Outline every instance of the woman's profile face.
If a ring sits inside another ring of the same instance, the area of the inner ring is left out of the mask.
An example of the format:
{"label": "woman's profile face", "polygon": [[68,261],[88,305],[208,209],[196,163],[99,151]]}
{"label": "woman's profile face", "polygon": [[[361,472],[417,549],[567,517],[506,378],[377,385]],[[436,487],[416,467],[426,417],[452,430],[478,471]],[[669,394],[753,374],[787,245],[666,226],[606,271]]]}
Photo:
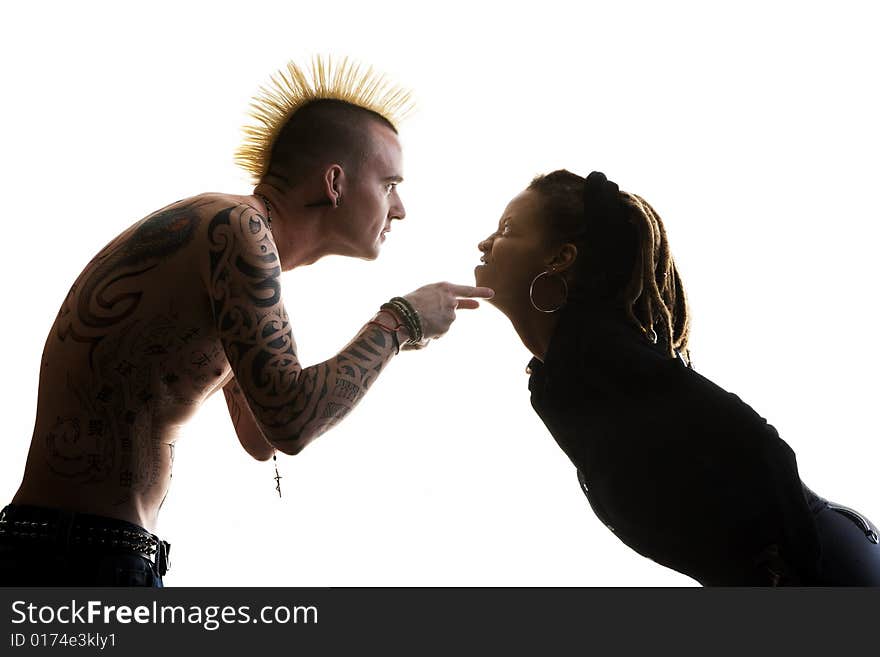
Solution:
{"label": "woman's profile face", "polygon": [[532,190],[524,190],[508,203],[494,232],[478,244],[478,248],[483,254],[480,264],[474,270],[476,285],[490,287],[495,290],[495,296],[489,301],[495,305],[528,304],[529,287],[533,278],[546,269],[546,261],[551,254],[546,242],[546,223],[543,216],[543,206],[540,195]]}

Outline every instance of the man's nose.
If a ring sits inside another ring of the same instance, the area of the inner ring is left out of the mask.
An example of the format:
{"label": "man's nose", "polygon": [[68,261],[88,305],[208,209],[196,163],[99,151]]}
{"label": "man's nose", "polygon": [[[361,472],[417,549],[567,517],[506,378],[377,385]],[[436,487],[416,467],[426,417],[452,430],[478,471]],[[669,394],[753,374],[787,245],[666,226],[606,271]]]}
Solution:
{"label": "man's nose", "polygon": [[398,201],[391,209],[389,213],[389,218],[393,220],[393,219],[397,219],[401,220],[405,218],[406,214],[405,208],[402,202]]}

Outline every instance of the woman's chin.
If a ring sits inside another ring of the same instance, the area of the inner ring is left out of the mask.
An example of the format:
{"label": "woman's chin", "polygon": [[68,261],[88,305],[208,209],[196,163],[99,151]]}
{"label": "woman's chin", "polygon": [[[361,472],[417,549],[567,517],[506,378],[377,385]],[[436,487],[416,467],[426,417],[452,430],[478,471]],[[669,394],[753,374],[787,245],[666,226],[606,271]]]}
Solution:
{"label": "woman's chin", "polygon": [[475,285],[479,287],[489,287],[493,289],[496,287],[492,278],[487,271],[487,265],[482,264],[476,266],[473,271],[474,275]]}
{"label": "woman's chin", "polygon": [[499,291],[490,276],[487,276],[486,265],[477,265],[474,269],[474,274],[475,286],[482,287],[487,287],[491,288],[495,291],[495,295],[491,298],[482,300],[492,305],[496,305],[496,301],[499,295]]}

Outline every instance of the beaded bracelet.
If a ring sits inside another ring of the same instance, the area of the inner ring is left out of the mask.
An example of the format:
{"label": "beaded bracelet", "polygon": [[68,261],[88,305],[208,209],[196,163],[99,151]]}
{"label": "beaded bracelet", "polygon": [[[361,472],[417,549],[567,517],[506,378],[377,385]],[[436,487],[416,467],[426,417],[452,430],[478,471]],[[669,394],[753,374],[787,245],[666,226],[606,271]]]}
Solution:
{"label": "beaded bracelet", "polygon": [[398,321],[402,321],[409,331],[411,336],[413,335],[412,326],[412,321],[403,308],[391,302],[388,302],[382,305],[382,311],[393,315]]}
{"label": "beaded bracelet", "polygon": [[[413,334],[413,329],[409,321],[404,322],[397,323],[397,328],[406,327],[407,331],[410,336],[405,343],[409,343],[411,341]],[[398,313],[395,313],[390,310],[383,308],[383,311],[389,314],[392,314],[396,319],[403,313],[394,306],[388,306],[395,309]],[[393,333],[396,339],[397,334],[397,330],[394,330]]]}
{"label": "beaded bracelet", "polygon": [[417,312],[410,302],[406,298],[397,296],[391,299],[390,303],[401,310],[415,329],[414,334],[415,342],[420,342],[423,336],[423,330],[420,318]]}
{"label": "beaded bracelet", "polygon": [[[411,315],[406,315],[406,323],[408,331],[410,335],[409,342],[416,343],[421,341],[422,337],[421,327],[415,318]],[[405,312],[398,306],[402,313]]]}
{"label": "beaded bracelet", "polygon": [[398,316],[402,317],[410,335],[407,343],[415,344],[420,342],[423,336],[423,332],[418,315],[412,307],[407,301],[399,302],[400,297],[396,297],[381,306],[382,310],[389,310],[393,312]]}
{"label": "beaded bracelet", "polygon": [[[384,313],[392,317],[396,323],[395,330],[405,326],[411,337],[413,332],[409,322],[402,310],[395,305],[390,303],[383,304],[383,305],[378,314]],[[403,317],[405,321],[401,321],[400,317]]]}

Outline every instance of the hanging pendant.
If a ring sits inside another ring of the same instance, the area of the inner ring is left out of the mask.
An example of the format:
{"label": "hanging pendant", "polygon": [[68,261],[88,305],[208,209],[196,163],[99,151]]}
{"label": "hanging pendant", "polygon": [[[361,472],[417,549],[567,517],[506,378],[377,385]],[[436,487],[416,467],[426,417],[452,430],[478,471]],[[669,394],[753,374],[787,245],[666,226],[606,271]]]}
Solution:
{"label": "hanging pendant", "polygon": [[275,469],[275,476],[274,478],[276,482],[276,491],[281,499],[281,494],[280,481],[282,478],[279,473],[277,463],[277,454],[273,454],[273,461]]}

